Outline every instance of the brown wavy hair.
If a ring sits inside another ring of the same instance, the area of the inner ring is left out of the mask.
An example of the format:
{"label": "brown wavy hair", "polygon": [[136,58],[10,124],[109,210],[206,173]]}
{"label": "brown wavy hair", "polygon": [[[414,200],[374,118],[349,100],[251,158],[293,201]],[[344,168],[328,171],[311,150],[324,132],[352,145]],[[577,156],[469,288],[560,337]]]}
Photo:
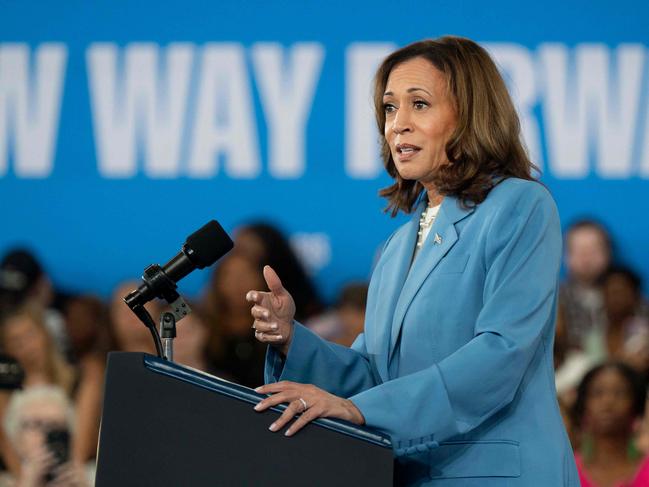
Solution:
{"label": "brown wavy hair", "polygon": [[438,169],[432,181],[440,194],[457,196],[466,207],[480,204],[498,182],[508,177],[536,180],[531,171],[539,170],[530,160],[521,138],[519,119],[505,84],[494,62],[485,49],[469,39],[452,36],[445,36],[437,39],[415,42],[392,53],[383,61],[376,73],[374,83],[374,101],[376,118],[381,140],[381,155],[388,174],[395,180],[394,184],[381,190],[379,194],[389,200],[386,209],[394,216],[400,211],[411,213],[425,188],[418,181],[402,179],[397,170],[384,134],[386,121],[383,98],[390,73],[398,65],[411,59],[420,57],[427,60],[446,76],[448,92],[454,101],[457,117],[457,125],[445,148],[449,162]]}

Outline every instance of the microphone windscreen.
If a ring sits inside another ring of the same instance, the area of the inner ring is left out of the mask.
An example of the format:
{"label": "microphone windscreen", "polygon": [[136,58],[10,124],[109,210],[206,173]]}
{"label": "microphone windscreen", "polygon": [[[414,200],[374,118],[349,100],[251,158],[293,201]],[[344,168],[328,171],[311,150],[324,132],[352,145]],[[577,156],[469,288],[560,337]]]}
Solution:
{"label": "microphone windscreen", "polygon": [[194,265],[199,269],[210,266],[233,248],[233,242],[229,236],[217,221],[212,220],[188,237],[183,247],[183,251]]}

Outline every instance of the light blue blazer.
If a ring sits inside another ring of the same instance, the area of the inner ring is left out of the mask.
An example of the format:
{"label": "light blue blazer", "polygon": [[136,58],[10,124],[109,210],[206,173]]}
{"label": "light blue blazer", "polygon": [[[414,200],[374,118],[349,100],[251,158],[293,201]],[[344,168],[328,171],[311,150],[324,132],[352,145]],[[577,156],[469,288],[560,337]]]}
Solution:
{"label": "light blue blazer", "polygon": [[364,331],[349,349],[323,340],[298,323],[286,360],[270,348],[267,358],[266,381],[288,380],[314,384],[332,393],[350,399],[364,415],[367,425],[391,435],[397,461],[397,484],[435,486],[508,486],[541,487],[579,486],[575,463],[556,400],[553,370],[553,344],[558,276],[561,254],[560,222],[554,200],[540,183],[510,178],[495,186],[483,203],[472,209],[463,209],[456,198],[445,197],[429,235],[417,257],[412,261],[423,202],[411,218],[388,239],[370,281]]}

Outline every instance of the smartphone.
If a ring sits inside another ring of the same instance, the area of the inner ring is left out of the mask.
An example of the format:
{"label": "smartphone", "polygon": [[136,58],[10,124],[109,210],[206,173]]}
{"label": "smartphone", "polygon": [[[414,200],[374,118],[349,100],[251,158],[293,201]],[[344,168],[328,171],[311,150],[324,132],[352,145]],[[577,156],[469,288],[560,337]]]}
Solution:
{"label": "smartphone", "polygon": [[55,473],[58,468],[69,460],[70,446],[70,432],[66,429],[54,429],[46,432],[46,447],[53,455],[55,459],[55,463],[45,476],[45,481],[52,481],[55,477]]}

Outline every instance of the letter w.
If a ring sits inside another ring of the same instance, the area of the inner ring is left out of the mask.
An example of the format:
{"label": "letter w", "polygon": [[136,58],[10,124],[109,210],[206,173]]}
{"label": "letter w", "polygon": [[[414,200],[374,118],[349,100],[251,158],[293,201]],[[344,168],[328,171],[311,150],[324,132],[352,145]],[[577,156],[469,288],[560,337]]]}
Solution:
{"label": "letter w", "polygon": [[36,50],[34,68],[30,70],[30,54],[28,44],[0,44],[0,177],[7,172],[9,155],[13,148],[14,173],[19,177],[45,178],[52,172],[54,151],[59,119],[62,89],[67,56],[67,49],[65,45],[54,43],[43,44]]}
{"label": "letter w", "polygon": [[159,45],[148,43],[135,43],[125,47],[122,70],[118,66],[118,47],[113,44],[98,43],[90,46],[87,52],[90,88],[99,171],[105,177],[132,177],[136,174],[138,155],[143,155],[146,174],[151,177],[175,177],[178,173],[188,91],[193,58],[193,46],[189,44],[171,44],[160,60]]}

